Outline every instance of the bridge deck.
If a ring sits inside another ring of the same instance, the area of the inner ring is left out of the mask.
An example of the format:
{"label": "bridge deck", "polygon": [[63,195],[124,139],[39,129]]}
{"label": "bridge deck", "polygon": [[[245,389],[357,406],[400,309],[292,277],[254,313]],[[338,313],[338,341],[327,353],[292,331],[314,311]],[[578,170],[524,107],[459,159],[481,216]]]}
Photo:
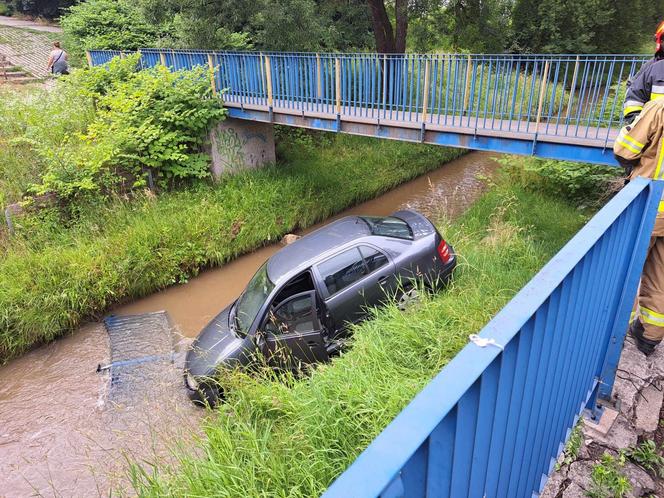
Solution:
{"label": "bridge deck", "polygon": [[335,105],[320,103],[305,103],[282,100],[275,100],[271,109],[266,103],[246,103],[248,98],[226,93],[224,105],[229,109],[231,117],[302,127],[384,138],[509,153],[535,155],[543,157],[570,160],[580,160],[601,164],[616,165],[612,152],[613,143],[619,130],[577,124],[572,120],[562,119],[547,119],[540,122],[491,118],[482,116],[429,114],[369,107],[341,106],[338,120]]}
{"label": "bridge deck", "polygon": [[[538,140],[542,141],[600,148],[611,148],[619,130],[577,124],[571,120],[544,119],[539,123],[520,120],[498,119],[483,116],[424,114],[420,112],[341,106],[340,119],[342,121],[420,130],[423,123],[426,130],[441,132],[492,136],[526,140],[532,140],[536,135]],[[336,120],[337,115],[332,104],[309,104],[303,109],[295,107],[296,102],[280,100],[273,103],[272,112],[279,114],[330,120]],[[270,107],[266,104],[244,103],[240,97],[224,94],[225,107],[268,112]]]}

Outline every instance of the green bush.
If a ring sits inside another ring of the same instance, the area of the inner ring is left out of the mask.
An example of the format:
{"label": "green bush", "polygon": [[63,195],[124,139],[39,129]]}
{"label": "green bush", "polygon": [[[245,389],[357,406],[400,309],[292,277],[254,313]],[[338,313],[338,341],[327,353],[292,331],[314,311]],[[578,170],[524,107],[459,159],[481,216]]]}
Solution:
{"label": "green bush", "polygon": [[71,7],[60,20],[67,45],[75,56],[81,57],[85,50],[93,49],[132,50],[154,46],[159,37],[158,28],[147,22],[143,17],[137,1],[133,2],[129,0],[87,0]]}
{"label": "green bush", "polygon": [[601,205],[622,186],[622,170],[613,167],[571,162],[537,159],[530,157],[512,157],[499,160],[506,170],[509,170],[512,178],[526,188],[530,190],[565,199],[580,207],[597,207]]}
{"label": "green bush", "polygon": [[56,92],[42,88],[20,89],[4,88],[0,89],[0,208],[7,204],[19,201],[29,188],[30,184],[39,182],[41,175],[46,168],[46,161],[42,152],[58,150],[66,146],[71,137],[76,137],[85,132],[95,116],[95,110],[91,99],[82,97],[78,89],[72,86],[59,84]]}
{"label": "green bush", "polygon": [[0,15],[7,16],[11,16],[13,13],[13,6],[10,4],[4,2],[0,2]]}
{"label": "green bush", "polygon": [[116,58],[109,66],[74,72],[71,78],[65,78],[62,84],[84,99],[93,99],[97,111],[84,133],[66,136],[59,147],[48,146],[38,149],[46,166],[40,183],[33,186],[32,191],[38,194],[54,192],[62,199],[71,200],[112,192],[144,186],[149,171],[162,186],[171,185],[174,181],[192,178],[203,178],[209,175],[209,155],[203,152],[207,131],[212,124],[223,119],[225,115],[221,99],[212,94],[207,71],[201,68],[190,71],[171,72],[162,66],[136,72],[139,55],[133,55],[123,59]]}

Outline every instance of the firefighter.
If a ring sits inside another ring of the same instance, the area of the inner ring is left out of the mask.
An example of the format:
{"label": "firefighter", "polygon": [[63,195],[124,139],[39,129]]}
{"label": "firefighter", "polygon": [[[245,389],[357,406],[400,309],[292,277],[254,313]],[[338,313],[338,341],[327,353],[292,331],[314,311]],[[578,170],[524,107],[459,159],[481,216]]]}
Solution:
{"label": "firefighter", "polygon": [[664,97],[664,22],[662,22],[657,29],[655,34],[656,50],[654,58],[647,62],[628,83],[628,88],[623,109],[624,120],[626,124],[631,124],[642,110],[644,105],[649,101]]}
{"label": "firefighter", "polygon": [[[635,317],[630,324],[629,332],[634,338],[639,349],[647,355],[651,354],[664,337],[664,201],[660,201],[656,222],[651,239],[649,249],[642,276]],[[639,176],[664,181],[664,98],[647,102],[632,125],[624,126],[614,144],[614,153],[617,159],[629,173],[630,180]]]}

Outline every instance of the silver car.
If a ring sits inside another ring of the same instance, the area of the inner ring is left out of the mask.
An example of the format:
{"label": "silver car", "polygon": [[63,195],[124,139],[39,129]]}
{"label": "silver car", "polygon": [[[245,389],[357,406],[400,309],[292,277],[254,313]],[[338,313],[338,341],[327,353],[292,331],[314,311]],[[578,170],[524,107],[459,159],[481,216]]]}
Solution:
{"label": "silver car", "polygon": [[416,281],[423,281],[428,288],[435,290],[448,281],[456,264],[455,253],[425,216],[410,210],[403,210],[386,217],[350,216],[331,223],[305,236],[277,252],[259,269],[238,299],[218,314],[200,333],[187,353],[185,364],[185,384],[192,400],[215,403],[221,395],[213,377],[222,369],[251,366],[259,358],[273,367],[291,369],[318,362],[325,362],[342,348],[349,331],[348,325],[365,319],[369,309],[395,297],[401,307],[416,293]]}

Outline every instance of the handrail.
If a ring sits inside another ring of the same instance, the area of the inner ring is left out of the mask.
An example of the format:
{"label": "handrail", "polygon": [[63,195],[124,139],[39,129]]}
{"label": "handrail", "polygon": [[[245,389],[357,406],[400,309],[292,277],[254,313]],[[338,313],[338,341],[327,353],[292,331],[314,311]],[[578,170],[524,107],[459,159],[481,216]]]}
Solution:
{"label": "handrail", "polygon": [[[173,70],[191,69],[197,66],[209,68],[213,59],[212,90],[223,92],[224,103],[231,109],[231,116],[273,122],[278,117],[281,123],[294,124],[290,116],[299,115],[309,120],[293,125],[345,132],[344,122],[367,124],[374,128],[349,127],[348,132],[447,145],[617,165],[609,149],[623,124],[623,107],[628,81],[649,58],[640,55],[432,54],[320,53],[216,51],[214,50],[140,49],[142,67],[165,66]],[[91,65],[106,64],[114,57],[129,53],[109,50],[93,50],[86,53]],[[415,136],[407,130],[420,130]]]}
{"label": "handrail", "polygon": [[617,363],[664,183],[638,178],[608,203],[517,295],[478,335],[493,340],[496,346],[481,347],[470,343],[435,377],[329,488],[323,498],[427,496],[444,497],[528,497],[541,490],[572,427],[585,407],[595,412],[598,386],[612,384],[616,370],[606,366]]}

